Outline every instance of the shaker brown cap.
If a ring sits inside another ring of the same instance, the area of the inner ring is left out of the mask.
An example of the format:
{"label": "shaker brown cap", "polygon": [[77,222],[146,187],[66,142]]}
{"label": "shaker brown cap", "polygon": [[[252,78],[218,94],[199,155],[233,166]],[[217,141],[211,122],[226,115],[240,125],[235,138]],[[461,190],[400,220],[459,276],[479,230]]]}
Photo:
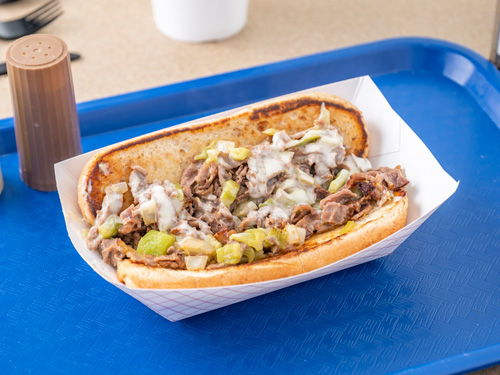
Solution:
{"label": "shaker brown cap", "polygon": [[63,40],[55,36],[42,34],[33,34],[16,40],[8,47],[6,55],[7,68],[13,103],[15,131],[21,178],[25,184],[37,190],[52,191],[56,189],[54,164],[81,153],[80,132],[67,45]]}
{"label": "shaker brown cap", "polygon": [[38,69],[45,68],[49,66],[57,64],[66,57],[67,51],[67,46],[63,40],[55,36],[39,34],[24,37],[17,40],[10,45],[7,51],[7,59],[11,64],[23,69]]}

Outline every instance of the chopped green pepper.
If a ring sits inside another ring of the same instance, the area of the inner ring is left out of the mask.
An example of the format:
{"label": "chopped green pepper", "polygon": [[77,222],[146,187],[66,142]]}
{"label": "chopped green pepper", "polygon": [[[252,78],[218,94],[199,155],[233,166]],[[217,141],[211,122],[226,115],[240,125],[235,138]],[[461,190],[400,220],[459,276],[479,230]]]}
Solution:
{"label": "chopped green pepper", "polygon": [[215,254],[216,248],[211,242],[196,238],[192,237],[186,237],[179,243],[180,247],[184,251],[189,254],[202,254],[212,256]]}
{"label": "chopped green pepper", "polygon": [[349,178],[349,171],[345,169],[342,169],[337,175],[334,180],[330,183],[328,190],[330,193],[334,193],[338,191],[341,187],[345,185],[345,184]]}
{"label": "chopped green pepper", "polygon": [[248,263],[250,263],[254,261],[255,257],[255,251],[254,249],[250,247],[246,247],[244,251],[243,252],[243,257],[244,255],[247,259]]}
{"label": "chopped green pepper", "polygon": [[300,147],[308,143],[310,143],[317,140],[321,137],[321,134],[313,130],[308,132],[293,146],[296,147]]}
{"label": "chopped green pepper", "polygon": [[235,209],[234,208],[233,215],[241,218],[247,216],[247,214],[251,211],[257,210],[258,208],[256,204],[252,201],[251,200],[240,203]]}
{"label": "chopped green pepper", "polygon": [[108,238],[116,236],[118,234],[118,230],[121,225],[122,225],[122,221],[118,215],[113,214],[107,217],[103,224],[98,227],[98,231],[100,235],[104,238]]}
{"label": "chopped green pepper", "polygon": [[241,246],[237,243],[230,243],[216,250],[217,258],[217,262],[219,263],[232,264],[236,264],[240,262],[242,255],[242,251]]}
{"label": "chopped green pepper", "polygon": [[277,129],[273,128],[269,128],[265,130],[264,129],[263,133],[270,136],[274,136],[278,131]]}
{"label": "chopped green pepper", "polygon": [[286,246],[287,242],[287,234],[284,230],[274,227],[269,230],[269,232],[268,236],[266,239],[266,245],[270,247],[270,244],[267,239],[267,238],[272,237],[274,237],[277,241],[280,249],[284,248]]}
{"label": "chopped green pepper", "polygon": [[355,225],[354,221],[348,221],[341,230],[340,233],[341,234],[345,234],[353,230],[353,229]]}
{"label": "chopped green pepper", "polygon": [[208,156],[207,151],[215,148],[217,144],[218,143],[214,140],[207,146],[206,146],[203,148],[201,153],[194,157],[195,160],[198,160],[207,159]]}
{"label": "chopped green pepper", "polygon": [[143,236],[140,240],[137,247],[137,252],[143,255],[145,254],[157,256],[165,255],[168,249],[174,244],[175,240],[175,236],[165,233],[153,230],[151,230]]}
{"label": "chopped green pepper", "polygon": [[244,243],[249,246],[253,247],[256,251],[261,251],[263,248],[264,241],[266,237],[266,231],[261,228],[257,228],[253,229],[247,229],[245,232],[232,234],[229,239]]}
{"label": "chopped green pepper", "polygon": [[182,188],[182,186],[178,183],[177,182],[174,186],[177,192],[177,199],[182,202],[184,199],[184,194]]}
{"label": "chopped green pepper", "polygon": [[218,162],[218,156],[220,152],[219,150],[215,149],[209,149],[211,150],[207,150],[207,157],[205,161],[207,163],[214,162]]}
{"label": "chopped green pepper", "polygon": [[259,251],[255,251],[255,256],[254,260],[260,260],[266,258],[267,256],[264,252],[263,250]]}
{"label": "chopped green pepper", "polygon": [[229,154],[229,155],[233,160],[237,161],[241,161],[247,158],[250,153],[250,151],[248,148],[242,147],[237,147],[239,148],[234,148],[230,149]]}
{"label": "chopped green pepper", "polygon": [[272,198],[268,198],[265,202],[259,204],[258,208],[264,207],[265,206],[272,205],[274,204],[274,200]]}
{"label": "chopped green pepper", "polygon": [[229,207],[234,201],[240,188],[239,184],[232,180],[226,180],[223,184],[222,191],[220,199],[223,204],[227,207]]}

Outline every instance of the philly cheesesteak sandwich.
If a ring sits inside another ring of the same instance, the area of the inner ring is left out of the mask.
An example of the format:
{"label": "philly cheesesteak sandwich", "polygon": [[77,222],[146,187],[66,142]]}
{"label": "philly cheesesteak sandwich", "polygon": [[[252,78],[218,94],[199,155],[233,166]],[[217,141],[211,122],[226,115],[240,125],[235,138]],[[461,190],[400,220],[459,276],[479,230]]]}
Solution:
{"label": "philly cheesesteak sandwich", "polygon": [[100,150],[86,165],[80,177],[78,195],[82,213],[91,226],[86,240],[88,248],[101,253],[104,261],[116,267],[119,280],[132,287],[157,288],[193,288],[240,284],[270,280],[299,274],[319,268],[353,254],[383,239],[405,225],[408,203],[404,188],[409,182],[400,166],[373,168],[367,157],[369,137],[361,114],[355,106],[336,96],[318,93],[295,95],[263,103],[226,118],[166,129]]}

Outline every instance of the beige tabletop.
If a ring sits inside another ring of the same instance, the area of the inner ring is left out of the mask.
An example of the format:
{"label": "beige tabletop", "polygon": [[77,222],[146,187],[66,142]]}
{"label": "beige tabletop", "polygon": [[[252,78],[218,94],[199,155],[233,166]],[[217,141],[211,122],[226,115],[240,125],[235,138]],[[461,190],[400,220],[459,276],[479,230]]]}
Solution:
{"label": "beige tabletop", "polygon": [[[405,36],[421,36],[443,39],[468,47],[486,57],[490,55],[494,25],[495,0],[313,0],[251,0],[247,25],[241,33],[225,41],[200,44],[190,44],[171,40],[158,31],[154,24],[150,0],[60,0],[65,14],[43,29],[43,33],[57,35],[66,41],[71,51],[80,52],[82,59],[72,64],[74,85],[77,102],[81,102],[244,68],[387,38]],[[46,0],[21,0],[16,2],[0,5],[0,20],[9,20],[20,16],[42,4]],[[12,106],[7,76],[0,76],[0,118],[12,117]],[[0,60],[5,60],[5,52],[11,41],[0,41]]]}

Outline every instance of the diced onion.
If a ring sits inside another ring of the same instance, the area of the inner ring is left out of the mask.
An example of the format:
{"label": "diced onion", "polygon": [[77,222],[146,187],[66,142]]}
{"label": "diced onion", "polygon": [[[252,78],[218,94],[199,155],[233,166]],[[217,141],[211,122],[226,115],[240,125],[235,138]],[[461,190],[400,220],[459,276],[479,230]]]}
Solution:
{"label": "diced onion", "polygon": [[185,258],[186,266],[187,270],[196,270],[205,269],[208,261],[208,256],[204,255],[199,255],[195,256],[186,256]]}
{"label": "diced onion", "polygon": [[315,185],[315,182],[314,177],[303,171],[299,168],[295,168],[298,180],[302,183],[309,185]]}
{"label": "diced onion", "polygon": [[141,202],[140,209],[141,215],[144,222],[146,226],[151,224],[156,223],[157,218],[157,206],[154,200],[149,200],[142,203]]}
{"label": "diced onion", "polygon": [[303,228],[290,224],[289,224],[285,226],[284,230],[287,236],[287,243],[291,245],[301,245],[304,243],[306,234],[306,230]]}
{"label": "diced onion", "polygon": [[275,201],[286,206],[294,206],[300,204],[308,204],[315,203],[310,198],[305,190],[301,189],[294,189],[291,193],[287,193],[282,189],[278,189],[275,195]]}
{"label": "diced onion", "polygon": [[115,184],[108,187],[106,189],[107,193],[109,191],[115,193],[123,194],[127,192],[128,191],[128,187],[126,182],[122,182]]}
{"label": "diced onion", "polygon": [[230,152],[230,150],[235,148],[235,143],[231,141],[218,141],[216,146],[217,150],[221,152],[228,153]]}

